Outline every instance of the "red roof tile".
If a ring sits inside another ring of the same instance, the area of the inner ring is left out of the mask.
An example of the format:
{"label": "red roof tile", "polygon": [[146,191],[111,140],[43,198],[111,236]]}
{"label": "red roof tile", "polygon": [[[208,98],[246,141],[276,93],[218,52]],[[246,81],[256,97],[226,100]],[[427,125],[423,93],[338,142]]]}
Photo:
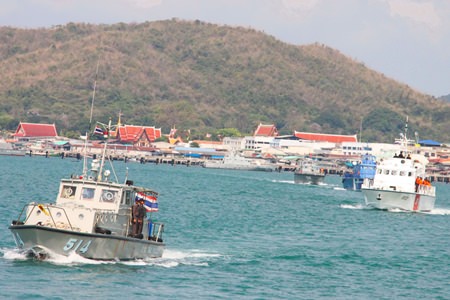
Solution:
{"label": "red roof tile", "polygon": [[254,136],[278,136],[278,132],[276,127],[272,124],[273,125],[264,125],[260,123],[254,134]]}
{"label": "red roof tile", "polygon": [[13,136],[18,137],[57,137],[58,135],[56,129],[55,124],[46,124],[26,123],[20,122],[16,131],[13,135]]}
{"label": "red roof tile", "polygon": [[161,137],[161,128],[150,127],[142,126],[126,125],[122,125],[124,126],[119,126],[118,131],[118,138],[120,142],[133,143],[137,142],[144,134],[147,136],[150,142],[154,142],[156,139]]}
{"label": "red roof tile", "polygon": [[313,133],[299,132],[295,131],[294,134],[296,137],[301,139],[315,141],[320,141],[336,143],[349,142],[357,142],[357,135],[337,135],[329,134]]}

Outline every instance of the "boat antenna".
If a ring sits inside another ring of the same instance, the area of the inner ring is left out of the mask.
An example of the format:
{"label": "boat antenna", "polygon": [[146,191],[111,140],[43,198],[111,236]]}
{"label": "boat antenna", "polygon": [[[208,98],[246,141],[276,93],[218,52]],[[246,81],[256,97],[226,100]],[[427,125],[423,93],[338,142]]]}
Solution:
{"label": "boat antenna", "polygon": [[362,143],[362,132],[363,118],[361,118],[360,125],[360,132],[359,130],[360,134],[360,137],[359,142]]}
{"label": "boat antenna", "polygon": [[89,125],[84,138],[85,142],[84,149],[83,172],[83,178],[87,177],[88,166],[87,165],[87,151],[88,135],[91,129],[92,125],[93,112],[95,97],[96,89],[98,74],[99,66],[99,62],[100,60],[98,59],[96,67],[96,71],[95,76],[93,90],[91,101],[90,116],[89,121]]}
{"label": "boat antenna", "polygon": [[95,97],[98,74],[99,66],[99,61],[98,59],[97,63],[95,76],[93,89],[91,105],[90,113],[89,126],[89,131],[92,125],[93,112]]}
{"label": "boat antenna", "polygon": [[408,116],[406,116],[406,121],[404,131],[404,144],[405,150],[407,153],[408,143],[407,135],[408,127]]}

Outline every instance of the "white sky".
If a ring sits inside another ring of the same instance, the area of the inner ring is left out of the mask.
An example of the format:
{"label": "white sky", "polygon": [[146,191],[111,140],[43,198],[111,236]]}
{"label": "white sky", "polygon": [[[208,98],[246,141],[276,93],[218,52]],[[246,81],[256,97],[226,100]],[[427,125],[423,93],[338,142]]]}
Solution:
{"label": "white sky", "polygon": [[367,66],[426,94],[438,96],[450,94],[450,0],[0,0],[0,26],[8,26],[29,28],[46,27],[74,22],[101,24],[140,22],[177,18],[185,20],[199,20],[217,24],[252,27],[291,44],[302,45],[316,42],[325,44],[363,63]]}

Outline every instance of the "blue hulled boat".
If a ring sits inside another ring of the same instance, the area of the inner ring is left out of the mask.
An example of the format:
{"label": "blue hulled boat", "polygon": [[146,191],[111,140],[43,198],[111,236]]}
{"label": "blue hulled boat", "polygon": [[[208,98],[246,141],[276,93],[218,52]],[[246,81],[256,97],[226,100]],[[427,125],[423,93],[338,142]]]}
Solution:
{"label": "blue hulled boat", "polygon": [[373,179],[375,175],[376,167],[376,156],[369,154],[363,154],[361,157],[361,161],[354,165],[353,164],[352,170],[344,173],[342,181],[344,188],[348,190],[354,190],[359,191],[361,190],[361,186],[365,178]]}

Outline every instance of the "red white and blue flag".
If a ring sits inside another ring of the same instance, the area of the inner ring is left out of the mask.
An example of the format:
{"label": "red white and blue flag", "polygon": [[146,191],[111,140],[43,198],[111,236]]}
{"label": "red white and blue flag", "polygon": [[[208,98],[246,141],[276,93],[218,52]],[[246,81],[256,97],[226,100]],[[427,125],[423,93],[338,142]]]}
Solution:
{"label": "red white and blue flag", "polygon": [[97,125],[94,130],[94,134],[103,135],[103,129],[99,126]]}
{"label": "red white and blue flag", "polygon": [[106,139],[108,136],[108,130],[104,130],[101,126],[97,125],[96,125],[94,130],[94,134],[99,135],[101,135],[105,137]]}
{"label": "red white and blue flag", "polygon": [[153,195],[149,195],[142,192],[138,192],[136,195],[135,200],[136,201],[144,200],[144,207],[145,207],[147,212],[157,212],[158,210],[158,204],[157,197]]}

